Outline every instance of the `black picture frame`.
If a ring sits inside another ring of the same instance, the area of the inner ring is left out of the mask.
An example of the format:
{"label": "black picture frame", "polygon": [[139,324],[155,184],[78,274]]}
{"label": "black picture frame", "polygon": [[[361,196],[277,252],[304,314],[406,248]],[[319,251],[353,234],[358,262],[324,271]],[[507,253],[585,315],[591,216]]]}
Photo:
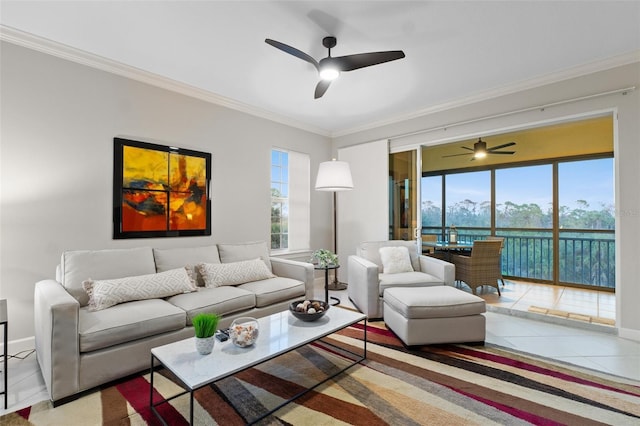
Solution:
{"label": "black picture frame", "polygon": [[212,157],[210,153],[115,137],[114,142],[113,204],[113,239],[211,236],[211,203],[210,190]]}

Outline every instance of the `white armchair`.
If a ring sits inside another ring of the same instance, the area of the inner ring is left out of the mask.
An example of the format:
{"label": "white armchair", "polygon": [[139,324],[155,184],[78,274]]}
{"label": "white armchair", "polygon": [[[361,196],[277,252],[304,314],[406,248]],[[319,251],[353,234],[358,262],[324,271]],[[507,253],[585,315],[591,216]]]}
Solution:
{"label": "white armchair", "polygon": [[[454,286],[455,274],[455,268],[453,264],[437,258],[419,255],[414,241],[393,240],[389,241],[377,241],[361,243],[357,248],[356,254],[348,257],[348,296],[358,309],[370,318],[383,318],[383,296],[385,288],[398,287],[419,287],[443,285]],[[406,246],[409,251],[413,272],[383,273],[383,265],[379,251],[380,247],[394,247],[397,246]]]}

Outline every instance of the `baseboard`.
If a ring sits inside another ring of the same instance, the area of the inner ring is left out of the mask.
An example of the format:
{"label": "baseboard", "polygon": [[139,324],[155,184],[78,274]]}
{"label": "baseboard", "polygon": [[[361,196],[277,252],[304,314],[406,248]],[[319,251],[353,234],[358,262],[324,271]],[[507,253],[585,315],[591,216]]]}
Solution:
{"label": "baseboard", "polygon": [[620,328],[618,332],[619,337],[640,342],[640,331],[626,328]]}
{"label": "baseboard", "polygon": [[619,334],[619,330],[617,328],[610,326],[584,322],[532,312],[513,309],[507,307],[495,306],[487,304],[486,307],[487,311],[540,321],[557,325],[561,325],[581,329],[609,334]]}
{"label": "baseboard", "polygon": [[[10,355],[14,355],[18,354],[22,352],[30,351],[35,349],[35,337],[31,336],[23,339],[13,340],[8,342],[8,349],[7,353]],[[4,354],[4,345],[0,343],[0,352]]]}

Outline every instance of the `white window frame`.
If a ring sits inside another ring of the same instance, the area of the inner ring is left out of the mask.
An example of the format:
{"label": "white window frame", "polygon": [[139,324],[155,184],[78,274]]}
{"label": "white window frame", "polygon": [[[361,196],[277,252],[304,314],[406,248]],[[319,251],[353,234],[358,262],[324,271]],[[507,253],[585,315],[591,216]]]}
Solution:
{"label": "white window frame", "polygon": [[298,152],[280,148],[272,147],[270,159],[274,150],[286,153],[288,156],[288,197],[272,197],[270,207],[275,202],[286,202],[288,206],[288,229],[286,233],[288,236],[288,243],[286,248],[272,249],[272,253],[287,253],[303,251],[308,251],[310,246],[310,158],[308,154]]}

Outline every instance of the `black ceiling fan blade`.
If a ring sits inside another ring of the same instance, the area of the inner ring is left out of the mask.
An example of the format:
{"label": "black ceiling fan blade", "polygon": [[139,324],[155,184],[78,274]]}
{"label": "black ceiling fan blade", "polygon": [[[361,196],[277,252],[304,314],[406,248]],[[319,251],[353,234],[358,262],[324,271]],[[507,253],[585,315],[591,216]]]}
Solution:
{"label": "black ceiling fan blade", "polygon": [[283,43],[268,38],[264,40],[268,44],[276,48],[296,57],[312,64],[315,68],[319,70],[319,64],[314,58],[307,54],[293,47]]}
{"label": "black ceiling fan blade", "polygon": [[490,151],[487,153],[492,155],[495,154],[500,154],[511,155],[515,153],[515,151]]}
{"label": "black ceiling fan blade", "polygon": [[385,51],[383,52],[374,52],[350,55],[332,58],[332,62],[341,71],[350,71],[370,66],[405,58],[405,55],[403,51]]}
{"label": "black ceiling fan blade", "polygon": [[472,148],[467,147],[463,146],[459,148],[465,149],[470,151],[474,151],[474,149]]}
{"label": "black ceiling fan blade", "polygon": [[487,151],[491,151],[504,148],[515,145],[517,143],[513,142],[510,142],[505,144],[492,147],[487,149]]}
{"label": "black ceiling fan blade", "polygon": [[474,153],[464,153],[460,154],[456,154],[448,155],[444,155],[443,158],[446,157],[451,157],[467,155],[471,155]]}
{"label": "black ceiling fan blade", "polygon": [[323,96],[329,87],[332,81],[328,80],[321,80],[317,85],[315,91],[314,98],[317,99]]}

